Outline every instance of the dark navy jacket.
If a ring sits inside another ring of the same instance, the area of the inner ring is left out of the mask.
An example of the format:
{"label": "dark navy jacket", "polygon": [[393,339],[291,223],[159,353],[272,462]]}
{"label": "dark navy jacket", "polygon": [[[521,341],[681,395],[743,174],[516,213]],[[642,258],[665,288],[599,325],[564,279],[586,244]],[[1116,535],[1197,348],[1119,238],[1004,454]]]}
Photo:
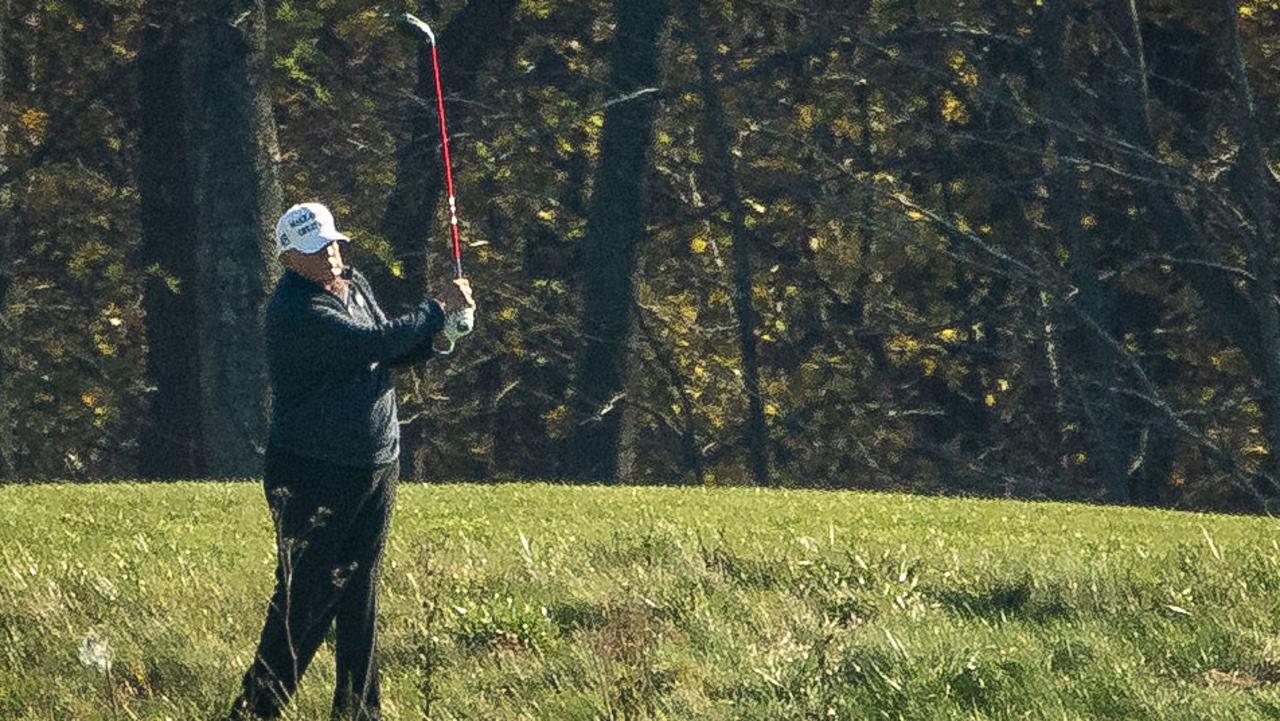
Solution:
{"label": "dark navy jacket", "polygon": [[315,283],[291,271],[285,271],[268,302],[265,317],[265,340],[272,395],[269,447],[343,466],[372,466],[393,462],[399,456],[399,428],[395,393],[389,368],[419,362],[434,355],[430,339],[445,325],[443,308],[436,300],[426,300],[401,317],[388,320],[379,306],[365,277],[356,270],[349,284],[347,303]]}

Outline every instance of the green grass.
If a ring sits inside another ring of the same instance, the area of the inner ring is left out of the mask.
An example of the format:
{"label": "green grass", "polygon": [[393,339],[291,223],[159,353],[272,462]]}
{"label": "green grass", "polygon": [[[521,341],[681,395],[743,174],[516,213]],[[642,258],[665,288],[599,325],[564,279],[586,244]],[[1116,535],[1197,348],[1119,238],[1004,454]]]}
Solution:
{"label": "green grass", "polygon": [[[1280,533],[1268,519],[1062,505],[798,491],[403,485],[400,490],[383,584],[381,645],[386,719],[436,719],[1280,719]],[[0,719],[113,719],[149,719],[210,719],[227,708],[252,651],[272,579],[272,533],[260,484],[195,484],[0,487]],[[291,719],[326,719],[334,669],[328,643],[306,675]],[[77,648],[90,630],[107,640],[116,655],[110,680],[77,660]]]}

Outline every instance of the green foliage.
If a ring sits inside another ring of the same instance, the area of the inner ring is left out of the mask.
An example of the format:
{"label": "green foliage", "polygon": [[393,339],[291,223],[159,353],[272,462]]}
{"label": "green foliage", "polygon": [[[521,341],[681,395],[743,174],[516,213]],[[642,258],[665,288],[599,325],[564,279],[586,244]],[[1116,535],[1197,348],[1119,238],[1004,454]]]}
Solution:
{"label": "green foliage", "polygon": [[133,216],[137,198],[131,192],[73,166],[55,165],[33,173],[26,188],[24,214],[36,230],[34,247],[24,256],[20,274],[9,290],[6,318],[7,331],[25,341],[6,345],[2,356],[5,369],[3,397],[24,413],[8,416],[7,435],[15,457],[21,459],[20,475],[80,478],[122,475],[131,472],[131,454],[145,390],[140,372],[145,362],[145,338],[140,300],[141,280],[124,271],[138,234]]}
{"label": "green foliage", "polygon": [[[1083,3],[1055,20],[1056,1],[1007,3],[702,3],[752,252],[751,302],[758,319],[762,398],[776,483],[1136,502],[1257,511],[1275,497],[1280,421],[1265,401],[1278,348],[1259,349],[1269,240],[1251,241],[1261,209],[1275,214],[1274,187],[1250,201],[1240,103],[1223,38],[1236,26],[1256,109],[1276,107],[1280,22],[1270,0],[1241,1],[1231,27],[1216,7],[1169,1],[1139,8],[1150,97],[1144,107],[1126,4]],[[445,79],[466,264],[482,304],[481,325],[461,356],[399,375],[409,474],[419,478],[495,479],[559,475],[575,422],[567,415],[582,339],[580,255],[608,103],[629,102],[608,86],[613,2],[522,1],[484,62]],[[136,296],[147,273],[178,282],[166,268],[135,268],[137,128],[131,82],[105,83],[139,54],[141,1],[72,3],[14,2],[3,111],[6,168],[43,158],[10,185],[15,220],[6,315],[27,344],[6,351],[1,446],[19,476],[88,478],[129,472],[132,446],[146,429],[146,345]],[[748,479],[743,427],[747,405],[741,368],[728,215],[699,132],[705,111],[689,29],[677,18],[662,38],[661,98],[647,174],[648,236],[639,256],[625,395],[614,408],[627,417],[630,482],[735,485]],[[324,200],[354,240],[354,259],[380,291],[413,298],[448,281],[444,202],[421,228],[421,245],[395,248],[382,223],[406,149],[420,146],[435,170],[434,135],[413,127],[418,47],[391,31],[389,18],[419,3],[272,3],[272,87],[285,201]],[[1277,133],[1262,121],[1258,154],[1275,166]],[[432,22],[443,32],[468,4],[443,2]],[[404,272],[425,252],[428,279]],[[69,118],[62,109],[104,90]],[[32,310],[30,297],[51,299],[47,310]]]}
{"label": "green foliage", "polygon": [[456,605],[452,610],[458,614],[454,635],[458,642],[470,648],[501,647],[511,650],[536,650],[545,645],[551,634],[551,627],[546,608],[535,608],[526,602],[518,606],[511,595],[494,594],[470,605]]}

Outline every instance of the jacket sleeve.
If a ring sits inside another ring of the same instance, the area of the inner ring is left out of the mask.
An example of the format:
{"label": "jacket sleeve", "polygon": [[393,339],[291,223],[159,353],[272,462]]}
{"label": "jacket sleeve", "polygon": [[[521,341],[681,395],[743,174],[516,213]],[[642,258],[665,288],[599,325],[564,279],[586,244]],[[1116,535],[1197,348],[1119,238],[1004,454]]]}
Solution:
{"label": "jacket sleeve", "polygon": [[388,367],[400,367],[412,365],[429,360],[439,354],[433,347],[433,338],[436,332],[443,328],[445,320],[445,313],[443,307],[438,301],[431,299],[425,303],[432,307],[432,312],[439,317],[439,324],[436,331],[429,335],[422,341],[405,352],[389,359],[386,363]]}
{"label": "jacket sleeve", "polygon": [[400,317],[384,320],[371,327],[356,324],[338,308],[322,303],[313,304],[307,313],[297,320],[300,327],[295,329],[296,337],[305,339],[308,362],[328,373],[342,374],[369,369],[374,363],[389,364],[425,343],[429,348],[432,337],[444,327],[444,315],[438,303],[425,301]]}

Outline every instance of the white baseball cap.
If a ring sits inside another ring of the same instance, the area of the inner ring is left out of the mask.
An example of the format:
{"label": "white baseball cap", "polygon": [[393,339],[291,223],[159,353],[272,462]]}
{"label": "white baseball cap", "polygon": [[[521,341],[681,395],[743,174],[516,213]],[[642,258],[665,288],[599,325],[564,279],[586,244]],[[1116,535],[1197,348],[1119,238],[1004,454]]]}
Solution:
{"label": "white baseball cap", "polygon": [[334,241],[350,242],[349,238],[338,231],[332,213],[322,203],[309,202],[294,205],[281,216],[277,223],[275,236],[278,256],[291,249],[304,254],[316,253]]}

